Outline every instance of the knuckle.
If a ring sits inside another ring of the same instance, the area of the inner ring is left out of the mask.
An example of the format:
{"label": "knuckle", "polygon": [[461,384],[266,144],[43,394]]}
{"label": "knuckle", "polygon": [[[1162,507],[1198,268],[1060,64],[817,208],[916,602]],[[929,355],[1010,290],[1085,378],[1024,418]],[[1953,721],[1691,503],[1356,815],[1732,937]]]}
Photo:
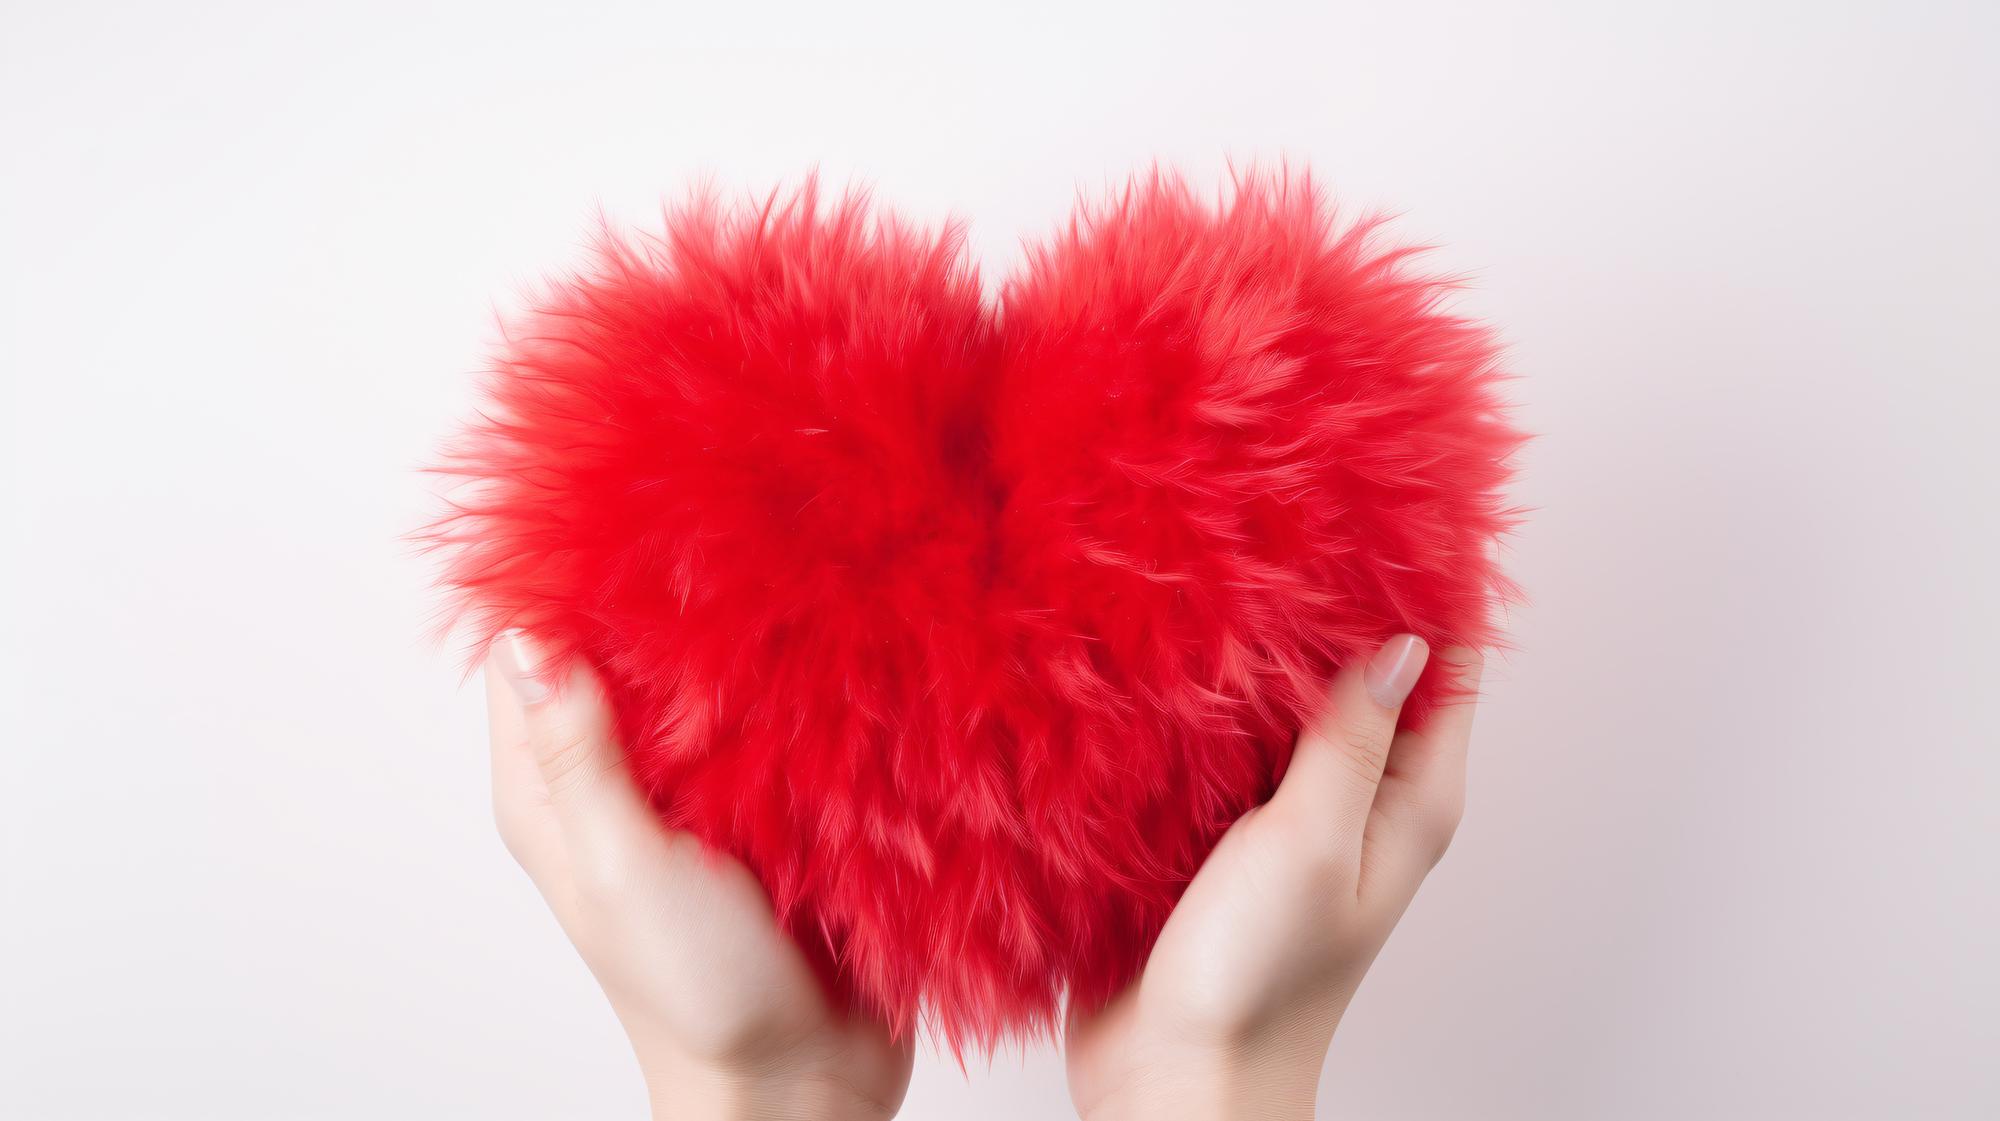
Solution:
{"label": "knuckle", "polygon": [[1358,775],[1372,782],[1382,774],[1387,760],[1391,744],[1391,735],[1385,730],[1369,727],[1350,730],[1344,739],[1345,749],[1343,756]]}
{"label": "knuckle", "polygon": [[1361,847],[1355,835],[1356,831],[1343,822],[1322,822],[1309,834],[1311,841],[1297,847],[1291,855],[1293,859],[1300,862],[1311,883],[1340,887],[1355,878]]}
{"label": "knuckle", "polygon": [[1434,867],[1440,862],[1450,847],[1462,818],[1463,810],[1462,799],[1455,798],[1440,804],[1428,817],[1423,833],[1430,865]]}
{"label": "knuckle", "polygon": [[1441,835],[1434,837],[1427,852],[1428,863],[1429,867],[1434,868],[1441,862],[1448,852],[1452,841],[1452,834],[1448,831]]}
{"label": "knuckle", "polygon": [[495,829],[505,849],[515,861],[525,867],[530,835],[530,819],[528,810],[496,790],[491,802],[491,814]]}
{"label": "knuckle", "polygon": [[1307,856],[1308,870],[1313,882],[1340,893],[1352,887],[1358,878],[1360,864],[1363,854],[1360,848],[1336,836],[1317,846]]}
{"label": "knuckle", "polygon": [[1447,837],[1454,833],[1463,820],[1465,809],[1465,799],[1463,793],[1456,793],[1444,800],[1439,812],[1440,823]]}
{"label": "knuckle", "polygon": [[497,834],[509,852],[518,860],[521,837],[521,825],[515,812],[503,801],[495,799],[492,806],[492,816]]}
{"label": "knuckle", "polygon": [[1231,839],[1238,859],[1233,867],[1243,875],[1254,892],[1270,898],[1295,898],[1299,892],[1336,888],[1353,879],[1360,851],[1349,822],[1330,819],[1325,813],[1304,811],[1289,803],[1268,803],[1254,824],[1258,828],[1239,828]]}
{"label": "knuckle", "polygon": [[585,730],[564,725],[539,738],[534,746],[534,753],[545,782],[552,794],[590,781],[593,777],[592,766],[597,753],[592,738]]}

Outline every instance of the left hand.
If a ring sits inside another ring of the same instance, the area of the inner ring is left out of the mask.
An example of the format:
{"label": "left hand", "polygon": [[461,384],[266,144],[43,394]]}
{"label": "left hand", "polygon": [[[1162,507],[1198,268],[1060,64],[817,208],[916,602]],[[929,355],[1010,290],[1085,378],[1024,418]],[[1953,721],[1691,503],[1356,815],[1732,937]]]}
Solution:
{"label": "left hand", "polygon": [[496,640],[487,664],[494,803],[500,833],[603,988],[637,1053],[656,1119],[880,1119],[894,1115],[907,1089],[913,1058],[910,1040],[893,1041],[883,1025],[843,1016],[831,1006],[803,955],[779,928],[761,885],[742,864],[662,825],[629,777],[600,682],[584,668],[558,683],[540,677],[538,653],[524,636],[512,631]]}

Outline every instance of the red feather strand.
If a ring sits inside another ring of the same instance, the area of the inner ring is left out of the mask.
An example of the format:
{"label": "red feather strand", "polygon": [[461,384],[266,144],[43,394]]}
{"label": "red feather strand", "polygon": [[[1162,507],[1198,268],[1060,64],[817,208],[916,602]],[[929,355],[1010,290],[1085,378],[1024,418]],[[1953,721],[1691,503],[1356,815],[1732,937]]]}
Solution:
{"label": "red feather strand", "polygon": [[[743,860],[762,880],[784,925],[838,996],[904,1033],[927,1022],[956,1050],[1053,1030],[1063,994],[1084,1008],[1104,1002],[1135,975],[1184,885],[1232,819],[1269,796],[1332,671],[1404,630],[1440,646],[1493,644],[1495,607],[1512,595],[1492,548],[1512,519],[1500,496],[1519,437],[1503,419],[1492,335],[1438,309],[1450,283],[1408,271],[1409,251],[1381,246],[1372,221],[1342,227],[1304,175],[1245,176],[1216,204],[1159,171],[1079,214],[987,306],[957,227],[930,232],[875,213],[858,194],[823,204],[814,184],[740,210],[698,196],[656,238],[601,234],[590,270],[555,285],[507,330],[482,413],[444,469],[465,481],[429,538],[450,554],[444,580],[481,649],[502,628],[525,628],[561,663],[583,658],[606,678],[634,774],[667,823]],[[1441,689],[1428,677],[1410,699],[1407,720],[1421,721]]]}

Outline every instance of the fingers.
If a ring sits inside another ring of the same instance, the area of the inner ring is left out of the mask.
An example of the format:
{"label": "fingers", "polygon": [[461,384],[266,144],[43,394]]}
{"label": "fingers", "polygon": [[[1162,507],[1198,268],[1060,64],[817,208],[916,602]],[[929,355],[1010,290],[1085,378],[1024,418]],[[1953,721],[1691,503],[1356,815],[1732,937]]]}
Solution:
{"label": "fingers", "polygon": [[1396,734],[1363,842],[1367,869],[1414,888],[1444,855],[1466,807],[1466,756],[1472,744],[1472,716],[1476,711],[1484,660],[1475,649],[1454,646],[1437,657],[1449,677],[1445,702],[1421,728]]}
{"label": "fingers", "polygon": [[1463,803],[1469,744],[1483,671],[1483,659],[1478,650],[1456,646],[1440,653],[1436,660],[1445,679],[1441,683],[1445,699],[1421,728],[1399,733],[1392,749],[1383,786],[1375,807],[1378,816],[1391,814],[1414,800],[1430,806],[1457,811]]}
{"label": "fingers", "polygon": [[573,857],[581,858],[657,832],[653,817],[626,771],[609,704],[597,675],[578,662],[561,682],[552,684],[546,679],[541,651],[524,633],[509,630],[494,640],[488,663],[514,699],[514,712],[495,719],[495,751],[502,751],[503,727],[519,731],[510,737],[515,755],[510,761],[496,757],[495,777],[520,786],[538,778],[548,814]]}
{"label": "fingers", "polygon": [[1346,867],[1358,867],[1366,823],[1389,757],[1401,707],[1426,663],[1429,650],[1421,638],[1406,634],[1392,637],[1367,662],[1342,668],[1332,682],[1327,703],[1320,716],[1301,733],[1286,774],[1270,805],[1275,814],[1332,854]]}
{"label": "fingers", "polygon": [[497,829],[510,854],[537,882],[562,859],[563,841],[548,802],[547,789],[527,743],[521,703],[491,657],[484,668],[489,724],[493,810]]}
{"label": "fingers", "polygon": [[1403,731],[1395,737],[1365,833],[1363,890],[1412,891],[1446,851],[1462,815],[1465,797],[1468,748],[1484,661],[1477,650],[1460,647],[1442,651],[1436,659],[1450,676],[1445,688],[1448,702],[1436,710],[1421,729]]}

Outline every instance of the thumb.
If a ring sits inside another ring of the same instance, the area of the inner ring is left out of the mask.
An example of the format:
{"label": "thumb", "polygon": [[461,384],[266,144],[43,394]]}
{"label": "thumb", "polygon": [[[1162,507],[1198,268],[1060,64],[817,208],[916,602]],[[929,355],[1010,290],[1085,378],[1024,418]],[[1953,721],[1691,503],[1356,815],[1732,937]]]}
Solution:
{"label": "thumb", "polygon": [[1269,805],[1353,871],[1359,868],[1367,822],[1381,782],[1403,704],[1428,659],[1427,643],[1413,634],[1393,636],[1366,663],[1345,665],[1334,677],[1325,709],[1300,735],[1286,773]]}
{"label": "thumb", "polygon": [[654,831],[653,816],[627,770],[607,695],[597,675],[578,658],[558,680],[551,682],[544,648],[520,630],[508,630],[495,638],[490,655],[520,705],[523,744],[547,788],[549,804],[565,836],[586,845],[611,841],[636,829]]}

